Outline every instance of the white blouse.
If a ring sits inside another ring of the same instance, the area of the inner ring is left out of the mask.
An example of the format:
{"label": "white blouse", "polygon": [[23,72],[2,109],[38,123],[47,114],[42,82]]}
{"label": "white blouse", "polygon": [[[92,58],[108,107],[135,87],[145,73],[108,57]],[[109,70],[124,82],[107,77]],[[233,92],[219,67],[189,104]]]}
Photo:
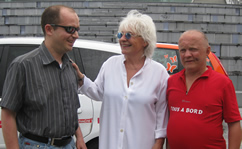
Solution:
{"label": "white blouse", "polygon": [[124,63],[125,59],[124,55],[110,57],[106,62],[104,62],[95,81],[93,82],[87,77],[84,78],[84,83],[80,89],[80,92],[95,100],[102,101],[102,105],[100,117],[100,128],[99,149],[151,149],[155,142],[155,138],[166,138],[166,131],[168,120],[168,113],[166,97],[167,80],[169,76],[165,68],[161,64],[150,59],[146,58],[144,65],[131,79],[129,83],[129,88],[127,85],[127,75]]}

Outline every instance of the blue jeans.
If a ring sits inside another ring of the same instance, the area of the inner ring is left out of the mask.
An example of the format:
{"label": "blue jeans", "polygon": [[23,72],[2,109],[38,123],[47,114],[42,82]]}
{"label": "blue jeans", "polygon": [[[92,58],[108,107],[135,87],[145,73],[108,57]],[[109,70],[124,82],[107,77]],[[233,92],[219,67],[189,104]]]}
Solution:
{"label": "blue jeans", "polygon": [[72,140],[70,143],[65,146],[62,147],[52,146],[48,143],[48,144],[43,143],[36,141],[34,141],[30,139],[26,138],[20,134],[19,137],[19,143],[20,149],[76,149],[75,143],[73,139]]}

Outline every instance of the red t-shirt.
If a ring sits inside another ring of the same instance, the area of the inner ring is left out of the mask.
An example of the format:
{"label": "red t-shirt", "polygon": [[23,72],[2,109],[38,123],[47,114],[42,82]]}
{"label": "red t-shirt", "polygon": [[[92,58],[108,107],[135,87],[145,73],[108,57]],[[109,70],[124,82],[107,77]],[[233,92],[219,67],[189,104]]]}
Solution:
{"label": "red t-shirt", "polygon": [[226,149],[226,145],[225,141],[223,137],[223,128],[222,123],[223,119],[228,123],[237,121],[241,120],[241,118],[238,106],[235,92],[234,87],[231,80],[226,76],[216,72],[210,67],[208,65],[208,70],[200,77],[193,83],[188,93],[186,93],[186,88],[184,70],[170,77],[168,81],[167,96],[170,115],[167,130],[167,135],[169,144],[172,149],[209,149],[207,148],[216,149]]}

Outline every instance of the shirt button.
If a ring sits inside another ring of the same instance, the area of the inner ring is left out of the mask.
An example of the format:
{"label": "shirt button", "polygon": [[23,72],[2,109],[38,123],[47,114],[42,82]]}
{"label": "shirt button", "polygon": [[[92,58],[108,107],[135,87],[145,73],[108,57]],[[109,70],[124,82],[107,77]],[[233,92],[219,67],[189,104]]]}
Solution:
{"label": "shirt button", "polygon": [[120,132],[123,132],[123,129],[121,129]]}
{"label": "shirt button", "polygon": [[127,99],[127,96],[125,96],[125,99]]}
{"label": "shirt button", "polygon": [[133,82],[131,82],[131,85],[133,85]]}

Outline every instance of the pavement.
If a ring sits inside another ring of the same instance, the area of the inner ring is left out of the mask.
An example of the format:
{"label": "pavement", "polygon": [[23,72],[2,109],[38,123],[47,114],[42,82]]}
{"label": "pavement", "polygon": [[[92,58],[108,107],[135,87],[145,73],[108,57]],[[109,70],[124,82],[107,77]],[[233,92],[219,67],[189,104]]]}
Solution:
{"label": "pavement", "polygon": [[[226,123],[223,123],[224,131],[224,137],[226,141],[227,145],[228,143],[228,128]],[[242,116],[242,108],[239,108],[241,116]],[[240,121],[241,125],[242,128],[242,121]],[[242,146],[239,148],[242,149]],[[227,146],[227,148],[228,148],[228,147]]]}

